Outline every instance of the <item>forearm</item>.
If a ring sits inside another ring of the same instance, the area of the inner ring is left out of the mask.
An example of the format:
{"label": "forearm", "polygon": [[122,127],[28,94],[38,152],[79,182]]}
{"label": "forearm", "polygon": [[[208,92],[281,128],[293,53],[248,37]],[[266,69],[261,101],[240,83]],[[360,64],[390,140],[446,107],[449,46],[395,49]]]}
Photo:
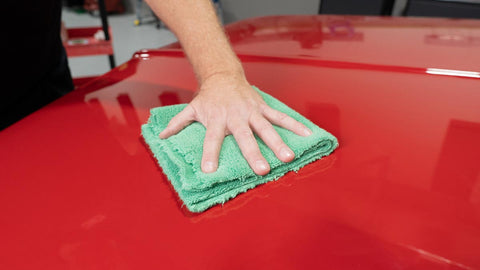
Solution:
{"label": "forearm", "polygon": [[294,153],[282,140],[274,128],[272,124],[288,129],[301,136],[307,136],[312,133],[302,124],[290,117],[269,107],[265,103],[261,96],[250,86],[244,75],[242,65],[233,51],[213,8],[211,0],[147,0],[154,11],[169,27],[175,34],[179,40],[193,67],[199,81],[201,90],[187,106],[169,122],[168,126],[159,134],[160,138],[165,139],[179,132],[193,121],[201,122],[206,129],[201,165],[202,171],[209,173],[214,172],[218,167],[218,160],[224,137],[229,134],[233,135],[244,157],[254,172],[260,175],[266,175],[270,169],[269,164],[262,155],[253,132],[257,134],[275,154],[280,161],[289,162],[294,159]]}
{"label": "forearm", "polygon": [[200,84],[210,77],[216,74],[230,74],[243,76],[243,70],[240,62],[232,49],[214,10],[211,0],[147,0],[150,6],[153,10],[168,26],[176,35],[192,65]]}

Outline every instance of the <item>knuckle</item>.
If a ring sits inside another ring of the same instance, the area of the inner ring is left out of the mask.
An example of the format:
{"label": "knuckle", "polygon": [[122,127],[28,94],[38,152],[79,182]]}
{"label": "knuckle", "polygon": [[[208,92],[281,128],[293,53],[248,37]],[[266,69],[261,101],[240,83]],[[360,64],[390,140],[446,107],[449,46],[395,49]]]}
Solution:
{"label": "knuckle", "polygon": [[264,132],[269,131],[271,132],[273,128],[271,124],[270,123],[266,121],[263,121],[257,125],[258,131],[259,132]]}
{"label": "knuckle", "polygon": [[243,152],[246,159],[254,160],[258,160],[261,156],[260,151],[256,142],[250,142],[252,143],[244,144],[242,152]]}
{"label": "knuckle", "polygon": [[260,152],[257,148],[252,148],[251,150],[247,152],[247,154],[251,163],[255,162],[259,160],[264,160],[264,159]]}
{"label": "knuckle", "polygon": [[214,154],[211,152],[206,152],[208,151],[204,152],[204,154],[202,158],[202,163],[205,164],[211,163],[215,163],[215,161]]}
{"label": "knuckle", "polygon": [[274,149],[278,149],[282,148],[285,144],[282,139],[278,136],[272,136],[270,139],[270,143],[273,147]]}
{"label": "knuckle", "polygon": [[219,123],[223,122],[225,114],[218,110],[213,110],[215,111],[210,112],[208,116],[208,122],[211,123]]}
{"label": "knuckle", "polygon": [[205,111],[204,116],[208,124],[224,124],[226,121],[226,117],[227,113],[225,108],[221,106],[211,106]]}
{"label": "knuckle", "polygon": [[269,109],[272,109],[264,102],[260,103],[258,106],[259,112],[263,115],[267,114],[269,111]]}
{"label": "knuckle", "polygon": [[267,140],[265,140],[265,142],[269,147],[270,148],[274,151],[280,150],[285,144],[282,139],[278,136],[269,136]]}
{"label": "knuckle", "polygon": [[256,124],[254,128],[256,134],[261,135],[268,136],[270,133],[269,126],[265,124]]}
{"label": "knuckle", "polygon": [[208,131],[205,135],[205,139],[204,137],[205,142],[204,145],[211,141],[215,139],[215,137],[213,133],[209,132]]}
{"label": "knuckle", "polygon": [[307,127],[303,124],[297,121],[295,121],[297,129],[302,130],[306,129]]}
{"label": "knuckle", "polygon": [[202,161],[203,163],[207,162],[212,161],[212,155],[213,157],[212,151],[204,146],[204,150],[202,156]]}
{"label": "knuckle", "polygon": [[179,125],[179,121],[175,119],[172,119],[168,124],[166,128],[165,129],[165,130],[170,131],[177,129]]}
{"label": "knuckle", "polygon": [[285,122],[284,121],[288,120],[288,115],[282,112],[277,111],[277,117],[276,115],[277,119],[281,122]]}
{"label": "knuckle", "polygon": [[238,135],[239,136],[243,138],[248,138],[252,136],[253,135],[252,132],[249,128],[239,128],[236,132]]}
{"label": "knuckle", "polygon": [[262,117],[263,118],[257,118],[251,119],[250,124],[253,128],[255,132],[259,135],[267,136],[271,136],[272,135],[272,131],[275,131],[271,123],[267,120]]}
{"label": "knuckle", "polygon": [[281,151],[283,149],[289,149],[291,148],[282,141],[276,146],[276,151]]}
{"label": "knuckle", "polygon": [[214,141],[215,141],[220,138],[219,137],[216,133],[212,132],[206,132],[205,137],[205,141],[211,142]]}
{"label": "knuckle", "polygon": [[197,117],[197,111],[194,106],[191,103],[187,105],[181,113],[185,115],[186,117],[193,118]]}
{"label": "knuckle", "polygon": [[259,105],[257,101],[252,99],[248,99],[246,103],[247,110],[248,109],[250,110],[257,109],[259,108]]}

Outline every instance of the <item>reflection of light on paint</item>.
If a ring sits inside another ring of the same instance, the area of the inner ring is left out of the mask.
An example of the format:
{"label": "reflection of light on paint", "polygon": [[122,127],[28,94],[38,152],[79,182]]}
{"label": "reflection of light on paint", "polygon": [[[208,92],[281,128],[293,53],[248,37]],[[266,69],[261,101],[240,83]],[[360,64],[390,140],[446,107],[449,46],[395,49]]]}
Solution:
{"label": "reflection of light on paint", "polygon": [[106,216],[101,214],[94,216],[88,220],[81,224],[81,227],[85,229],[90,229],[96,225],[102,222],[106,219]]}
{"label": "reflection of light on paint", "polygon": [[465,40],[465,38],[457,35],[445,35],[437,37],[442,40]]}
{"label": "reflection of light on paint", "polygon": [[141,56],[139,57],[144,58],[149,58],[149,54],[145,54],[143,53],[139,55]]}
{"label": "reflection of light on paint", "polygon": [[480,78],[480,72],[467,71],[455,70],[443,69],[431,68],[427,68],[427,69],[426,73],[431,74],[439,75],[456,76],[474,78]]}
{"label": "reflection of light on paint", "polygon": [[462,269],[469,270],[474,269],[472,268],[457,262],[448,259],[440,256],[421,249],[415,247],[410,245],[403,245],[407,248],[416,252],[425,258],[431,261],[452,266],[455,266]]}

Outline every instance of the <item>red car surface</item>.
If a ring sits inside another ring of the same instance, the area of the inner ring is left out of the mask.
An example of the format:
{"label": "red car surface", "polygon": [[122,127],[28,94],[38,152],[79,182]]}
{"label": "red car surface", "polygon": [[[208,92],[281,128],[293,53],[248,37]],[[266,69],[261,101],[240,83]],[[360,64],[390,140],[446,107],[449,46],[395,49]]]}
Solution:
{"label": "red car surface", "polygon": [[197,84],[191,68],[177,43],[158,49],[140,51],[129,61],[22,120],[0,133],[0,269],[338,269],[480,269],[480,21],[474,20],[345,16],[277,16],[246,20],[226,26],[234,48],[242,61],[250,82],[284,102],[336,136],[341,145],[334,153],[278,180],[260,186],[199,214],[190,213],[185,209],[141,138],[140,127],[147,119],[151,107],[190,102]]}

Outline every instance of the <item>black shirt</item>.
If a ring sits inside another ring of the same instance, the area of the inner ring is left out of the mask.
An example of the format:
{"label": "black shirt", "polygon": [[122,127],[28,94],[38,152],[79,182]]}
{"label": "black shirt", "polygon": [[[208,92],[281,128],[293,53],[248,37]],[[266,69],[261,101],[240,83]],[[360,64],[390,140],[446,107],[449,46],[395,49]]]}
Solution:
{"label": "black shirt", "polygon": [[26,1],[7,1],[6,5],[7,17],[11,21],[6,29],[7,43],[1,46],[6,46],[5,54],[4,65],[6,69],[4,85],[0,90],[0,130],[72,90],[73,86],[66,56],[60,36],[62,0],[28,0]]}

